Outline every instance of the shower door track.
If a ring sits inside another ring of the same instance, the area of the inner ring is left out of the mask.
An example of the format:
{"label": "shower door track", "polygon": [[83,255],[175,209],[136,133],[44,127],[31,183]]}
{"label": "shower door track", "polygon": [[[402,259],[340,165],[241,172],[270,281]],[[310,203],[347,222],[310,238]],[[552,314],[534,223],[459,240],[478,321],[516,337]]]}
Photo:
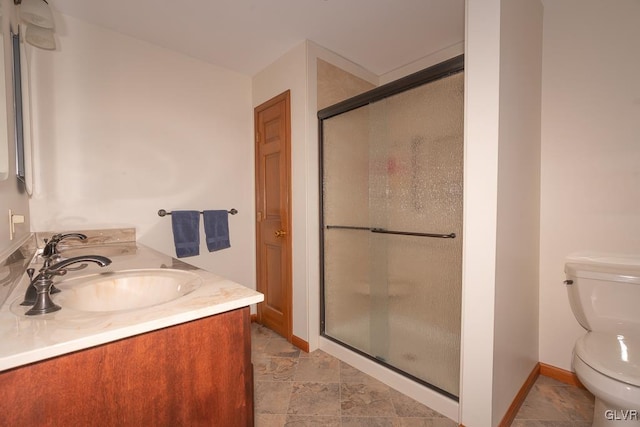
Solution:
{"label": "shower door track", "polygon": [[384,358],[367,353],[349,344],[329,335],[322,331],[320,335],[324,338],[341,346],[369,360],[373,361],[382,366],[413,381],[439,393],[451,399],[456,402],[459,402],[459,397],[447,391],[401,369],[387,362]]}
{"label": "shower door track", "polygon": [[442,238],[455,238],[457,234],[453,233],[446,234],[434,233],[429,233],[409,232],[388,230],[380,228],[361,227],[351,226],[327,225],[325,229],[338,229],[359,230],[370,231],[374,233],[390,234],[421,237]]}

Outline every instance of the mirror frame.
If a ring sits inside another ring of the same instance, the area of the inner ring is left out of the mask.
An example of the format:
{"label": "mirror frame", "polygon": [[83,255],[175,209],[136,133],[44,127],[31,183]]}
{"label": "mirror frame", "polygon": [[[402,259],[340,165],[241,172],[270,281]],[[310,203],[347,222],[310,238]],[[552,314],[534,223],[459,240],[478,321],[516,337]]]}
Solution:
{"label": "mirror frame", "polygon": [[12,139],[10,125],[12,118],[12,102],[9,104],[10,96],[10,87],[12,86],[9,75],[11,71],[11,66],[9,63],[11,56],[9,52],[10,36],[10,17],[5,13],[0,15],[0,82],[3,86],[0,92],[0,182],[7,180],[12,172],[11,158],[12,154]]}
{"label": "mirror frame", "polygon": [[13,73],[14,118],[15,132],[16,162],[16,175],[19,180],[26,184],[25,160],[24,139],[24,127],[22,91],[22,71],[20,49],[20,35],[12,30],[11,33]]}

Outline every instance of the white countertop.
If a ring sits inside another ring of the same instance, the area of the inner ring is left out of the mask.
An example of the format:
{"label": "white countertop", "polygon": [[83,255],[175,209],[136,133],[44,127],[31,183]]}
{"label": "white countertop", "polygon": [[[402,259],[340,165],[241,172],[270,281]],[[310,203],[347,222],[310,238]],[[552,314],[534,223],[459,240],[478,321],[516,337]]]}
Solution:
{"label": "white countertop", "polygon": [[[102,268],[92,263],[80,271],[69,271],[67,275],[54,278],[54,284],[62,285],[67,280],[100,273],[134,269],[165,268],[190,271],[202,279],[199,287],[190,293],[172,301],[144,308],[122,311],[100,312],[77,311],[63,305],[61,310],[43,315],[29,316],[23,315],[30,307],[21,306],[29,280],[26,274],[0,309],[0,372],[5,370],[140,334],[240,308],[263,301],[264,297],[261,293],[209,272],[194,267],[179,260],[155,251],[138,243],[128,243],[75,249],[68,253],[62,252],[63,256],[94,255],[104,255],[112,260],[112,265]],[[41,260],[35,259],[32,266],[38,270],[42,264]],[[61,293],[51,296],[54,302]]]}

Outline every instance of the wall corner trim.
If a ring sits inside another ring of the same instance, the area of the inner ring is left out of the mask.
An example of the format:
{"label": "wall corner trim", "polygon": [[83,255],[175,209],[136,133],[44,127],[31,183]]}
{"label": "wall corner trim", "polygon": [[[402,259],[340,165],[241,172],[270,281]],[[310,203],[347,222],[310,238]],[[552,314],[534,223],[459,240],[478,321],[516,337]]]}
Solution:
{"label": "wall corner trim", "polygon": [[585,387],[580,381],[575,373],[570,371],[540,362],[540,375],[542,375],[554,379],[563,383],[579,387],[584,389]]}
{"label": "wall corner trim", "polygon": [[501,427],[507,427],[512,424],[521,406],[537,379],[540,375],[548,377],[569,385],[585,388],[578,378],[575,373],[550,365],[540,362],[538,362],[529,375],[516,395],[512,403],[505,414],[499,425]]}
{"label": "wall corner trim", "polygon": [[307,353],[309,353],[309,343],[306,341],[294,335],[292,337],[291,343],[296,347]]}
{"label": "wall corner trim", "polygon": [[533,369],[516,395],[513,401],[499,424],[500,427],[507,427],[512,424],[520,408],[537,379],[541,373],[541,364],[537,362]]}

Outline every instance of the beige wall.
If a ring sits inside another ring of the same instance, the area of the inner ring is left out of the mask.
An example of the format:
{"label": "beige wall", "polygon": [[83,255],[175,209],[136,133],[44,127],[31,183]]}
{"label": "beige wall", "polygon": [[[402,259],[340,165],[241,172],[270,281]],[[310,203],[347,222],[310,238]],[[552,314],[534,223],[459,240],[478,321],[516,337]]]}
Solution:
{"label": "beige wall", "polygon": [[493,380],[493,425],[499,423],[521,387],[538,362],[538,296],[540,177],[540,136],[542,41],[542,5],[539,1],[523,0],[502,0],[501,5],[500,67],[500,103],[496,272]]}
{"label": "beige wall", "polygon": [[461,41],[450,46],[445,47],[422,58],[379,76],[379,84],[381,85],[392,82],[406,76],[425,69],[429,67],[440,63],[457,56],[464,54],[464,49],[465,43],[463,39]]}
{"label": "beige wall", "polygon": [[311,42],[305,41],[291,50],[253,77],[253,108],[287,90],[291,90],[292,205],[293,217],[292,243],[293,247],[293,334],[309,343],[312,350],[318,347],[319,320],[318,281],[318,210],[317,107],[318,103],[316,83],[317,77],[316,58],[321,57],[348,69],[354,77],[370,81],[373,76],[359,67],[318,46]]}
{"label": "beige wall", "polygon": [[304,340],[308,340],[308,310],[307,305],[308,291],[306,275],[308,262],[305,249],[307,245],[306,216],[307,183],[306,160],[308,149],[306,142],[307,127],[306,114],[308,106],[306,67],[306,41],[292,49],[273,63],[253,77],[252,86],[253,97],[252,102],[253,108],[290,89],[291,103],[291,164],[292,228],[291,232],[293,253],[292,252],[293,274],[293,335]]}
{"label": "beige wall", "polygon": [[35,181],[35,194],[30,203],[33,231],[53,231],[125,226],[135,226],[139,241],[168,254],[175,255],[170,218],[157,216],[158,209],[237,209],[240,213],[229,217],[231,249],[213,253],[207,252],[202,235],[200,256],[183,259],[188,262],[230,278],[249,287],[255,287],[254,259],[253,192],[253,162],[251,96],[251,80],[247,77],[135,39],[102,29],[67,16],[56,16],[60,48],[55,51],[37,51],[33,63],[34,124],[38,174]]}
{"label": "beige wall", "polygon": [[328,62],[321,59],[317,59],[317,111],[367,91],[374,88],[376,86],[368,81],[358,77]]}
{"label": "beige wall", "polygon": [[[0,110],[0,114],[7,112],[7,127],[0,126],[0,139],[6,139],[8,144],[7,155],[8,169],[7,178],[0,181],[0,260],[6,257],[23,241],[30,235],[30,221],[28,197],[23,184],[16,179],[15,155],[13,101],[12,68],[12,47],[10,38],[9,25],[11,19],[15,19],[12,12],[13,8],[12,1],[2,0],[2,39],[4,59],[4,68],[6,101]],[[16,214],[25,215],[25,223],[16,225],[16,234],[13,240],[9,240],[9,230],[8,213],[10,208]]]}
{"label": "beige wall", "polygon": [[542,106],[541,236],[540,241],[540,361],[569,370],[574,342],[584,331],[575,320],[570,308],[564,286],[564,258],[571,253],[586,251],[639,254],[640,250],[640,24],[640,3],[636,0],[620,0],[613,2],[601,0],[544,0],[544,24]]}
{"label": "beige wall", "polygon": [[[287,89],[292,89],[294,184],[294,333],[317,348],[318,312],[317,196],[316,58],[320,58],[374,84],[393,80],[406,72],[377,77],[310,42],[302,43],[252,79],[65,17],[59,17],[61,50],[36,53],[36,138],[40,173],[31,207],[34,230],[136,225],[141,241],[172,255],[170,220],[156,216],[159,208],[237,208],[241,214],[231,218],[232,250],[186,260],[253,287],[255,258],[253,208],[253,169],[252,108]],[[539,279],[539,360],[569,370],[573,342],[582,333],[569,308],[562,283],[564,256],[577,251],[637,252],[640,245],[639,125],[640,73],[640,6],[636,0],[618,0],[614,6],[603,0],[544,0],[542,79]],[[536,303],[532,269],[535,202],[532,191],[522,200],[518,190],[532,185],[533,172],[515,149],[522,143],[531,150],[533,118],[520,123],[520,116],[503,108],[515,102],[515,95],[533,98],[535,94],[503,91],[524,89],[503,58],[522,63],[514,50],[520,41],[505,46],[501,33],[517,30],[500,24],[523,9],[523,2],[508,6],[499,0],[467,3],[467,67],[465,197],[465,292],[461,421],[468,426],[494,424],[530,362],[535,344],[530,337],[538,327],[531,310]],[[0,214],[4,216],[9,208],[28,214],[28,200],[13,179],[0,182]],[[520,242],[509,233],[526,226],[526,250],[507,251]],[[502,159],[513,159],[528,171],[524,178],[505,164]],[[0,227],[0,252],[10,246],[6,227]],[[458,45],[443,50],[452,56],[461,52]],[[19,229],[22,237],[28,233],[28,224]],[[527,208],[520,217],[518,200]]]}
{"label": "beige wall", "polygon": [[464,258],[462,387],[460,422],[468,426],[498,425],[522,384],[537,362],[538,353],[537,260],[538,249],[540,88],[542,11],[540,2],[525,0],[497,0],[489,2],[467,2],[465,146],[465,229]]}
{"label": "beige wall", "polygon": [[467,426],[490,426],[492,418],[492,401],[494,333],[496,266],[498,182],[498,158],[500,89],[500,0],[493,0],[480,2],[468,0],[466,9],[465,72],[465,130],[463,279],[461,391],[459,422]]}

